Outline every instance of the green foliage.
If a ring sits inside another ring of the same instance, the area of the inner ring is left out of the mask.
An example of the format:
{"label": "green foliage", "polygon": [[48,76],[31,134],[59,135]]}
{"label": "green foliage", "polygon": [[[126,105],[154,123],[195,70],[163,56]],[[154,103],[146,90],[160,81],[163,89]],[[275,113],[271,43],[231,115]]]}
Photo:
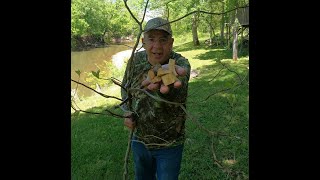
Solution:
{"label": "green foliage", "polygon": [[137,31],[137,26],[135,25],[135,21],[131,17],[129,13],[124,6],[122,0],[73,0],[71,3],[71,43],[72,47],[76,46],[79,42],[75,38],[94,37],[97,39],[110,40],[113,38],[117,38],[127,36],[133,34]]}

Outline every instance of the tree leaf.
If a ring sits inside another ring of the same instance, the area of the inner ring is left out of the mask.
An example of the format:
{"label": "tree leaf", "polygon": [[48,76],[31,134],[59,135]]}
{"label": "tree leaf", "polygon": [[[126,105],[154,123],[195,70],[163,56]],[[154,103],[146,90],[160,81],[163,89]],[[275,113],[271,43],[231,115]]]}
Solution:
{"label": "tree leaf", "polygon": [[80,76],[81,72],[79,69],[75,71],[78,75],[79,76]]}
{"label": "tree leaf", "polygon": [[99,76],[100,70],[101,69],[97,70],[97,72],[92,71],[92,73],[95,77],[99,79]]}

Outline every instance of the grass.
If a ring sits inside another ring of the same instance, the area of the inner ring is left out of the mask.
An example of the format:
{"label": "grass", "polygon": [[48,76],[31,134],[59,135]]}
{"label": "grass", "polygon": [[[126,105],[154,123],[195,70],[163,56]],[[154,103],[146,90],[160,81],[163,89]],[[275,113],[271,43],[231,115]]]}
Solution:
{"label": "grass", "polygon": [[[227,136],[211,136],[196,125],[191,118],[186,121],[186,139],[179,179],[208,179],[212,180],[243,179],[249,179],[249,152],[248,131],[249,127],[248,114],[248,101],[249,97],[248,88],[248,72],[249,56],[245,53],[239,53],[239,58],[236,62],[232,60],[232,50],[227,50],[222,47],[216,48],[210,48],[204,45],[194,48],[191,42],[183,43],[176,43],[174,50],[180,53],[189,59],[192,69],[196,69],[200,74],[189,81],[189,92],[187,109],[191,116],[198,120],[204,127],[213,132],[221,132]],[[122,179],[124,159],[127,146],[127,140],[129,131],[123,126],[123,120],[106,115],[96,115],[84,113],[76,115],[72,115],[71,122],[72,152],[71,162],[72,168],[72,180],[93,179],[97,180],[114,179]],[[111,109],[116,113],[122,114],[121,110],[112,108],[119,101],[102,98],[98,94],[76,104],[84,110],[98,112],[104,112],[104,109]],[[120,96],[120,90],[113,86],[113,89],[105,90],[108,95]],[[132,156],[130,156],[129,163],[129,176],[132,180],[134,174]],[[220,169],[217,164],[214,163],[212,146],[214,148],[214,153],[220,164],[226,168]],[[243,79],[244,77],[243,85],[236,86],[239,82],[238,74]],[[221,64],[222,62],[229,70]],[[231,90],[223,91],[228,88]]]}

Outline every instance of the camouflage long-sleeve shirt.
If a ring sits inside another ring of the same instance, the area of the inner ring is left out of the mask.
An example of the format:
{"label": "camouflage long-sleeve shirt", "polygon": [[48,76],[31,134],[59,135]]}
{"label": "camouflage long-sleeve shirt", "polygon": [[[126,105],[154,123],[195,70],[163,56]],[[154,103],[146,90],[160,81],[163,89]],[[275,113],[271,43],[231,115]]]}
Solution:
{"label": "camouflage long-sleeve shirt", "polygon": [[[140,141],[144,142],[147,148],[154,149],[182,144],[185,139],[185,125],[186,115],[179,105],[169,104],[165,102],[157,101],[141,91],[132,91],[132,111],[135,112],[134,119],[136,122],[135,135],[138,139]],[[186,103],[188,88],[188,83],[190,76],[190,65],[187,59],[183,57],[178,53],[172,52],[170,56],[171,59],[175,59],[176,64],[186,69],[188,73],[184,76],[178,76],[179,80],[181,81],[183,86],[178,89],[174,88],[169,84],[170,90],[168,94],[163,94],[158,91],[148,92],[153,95],[172,102]],[[148,71],[152,66],[147,59],[147,55],[145,51],[142,51],[135,54],[133,61],[133,69],[132,76],[130,76],[130,82],[127,81],[126,77],[129,72],[128,67],[127,68],[122,83],[123,86],[128,86],[132,88],[140,88],[142,81],[146,79]],[[121,90],[121,95],[124,100],[127,96],[126,90]]]}

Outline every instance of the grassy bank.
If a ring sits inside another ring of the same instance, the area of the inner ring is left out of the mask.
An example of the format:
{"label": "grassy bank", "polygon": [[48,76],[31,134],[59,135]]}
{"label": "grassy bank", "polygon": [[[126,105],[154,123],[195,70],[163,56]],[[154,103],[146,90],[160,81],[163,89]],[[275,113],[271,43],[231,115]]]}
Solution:
{"label": "grassy bank", "polygon": [[[249,161],[248,134],[249,125],[248,118],[248,71],[249,57],[244,53],[239,53],[239,58],[236,62],[232,60],[232,50],[227,50],[223,48],[210,48],[206,46],[201,42],[202,45],[196,48],[192,46],[192,42],[183,43],[183,41],[177,41],[173,49],[189,59],[193,70],[196,70],[199,74],[190,80],[187,109],[190,114],[189,118],[186,123],[186,131],[187,137],[184,150],[181,170],[180,175],[180,179],[212,179],[216,180],[227,179],[248,179],[249,173],[248,165]],[[89,179],[101,180],[108,179],[122,179],[124,157],[127,146],[128,131],[123,125],[123,120],[109,116],[81,113],[76,116],[72,116],[71,123],[72,149],[72,179],[76,180]],[[119,102],[116,100],[105,99],[97,95],[77,103],[79,107],[88,111],[102,112],[106,109],[112,109],[114,105]],[[120,97],[120,89],[117,87],[113,87],[106,92],[109,95]],[[132,155],[129,162],[129,174],[131,180],[134,177]],[[219,135],[212,136],[202,128]],[[121,110],[115,108],[114,112],[121,114]],[[201,123],[200,127],[196,122]]]}

